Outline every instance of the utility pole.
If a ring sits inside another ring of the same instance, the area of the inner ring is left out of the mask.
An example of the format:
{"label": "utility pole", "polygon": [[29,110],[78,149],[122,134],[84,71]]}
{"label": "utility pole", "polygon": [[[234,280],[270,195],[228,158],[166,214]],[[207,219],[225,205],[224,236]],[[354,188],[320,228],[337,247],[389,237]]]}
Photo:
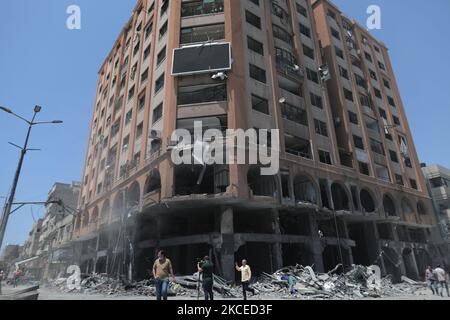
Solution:
{"label": "utility pole", "polygon": [[4,208],[1,220],[0,229],[0,249],[1,249],[8,221],[14,201],[16,191],[24,159],[27,151],[36,151],[36,149],[28,149],[28,144],[31,132],[32,127],[36,125],[45,124],[59,124],[63,121],[57,120],[46,122],[35,122],[35,118],[42,108],[39,106],[35,106],[34,110],[34,114],[31,121],[28,120],[16,114],[9,109],[0,106],[0,110],[10,114],[24,121],[28,124],[28,129],[23,148],[11,143],[10,144],[20,149],[21,151],[19,160],[17,168],[14,177],[10,195]]}

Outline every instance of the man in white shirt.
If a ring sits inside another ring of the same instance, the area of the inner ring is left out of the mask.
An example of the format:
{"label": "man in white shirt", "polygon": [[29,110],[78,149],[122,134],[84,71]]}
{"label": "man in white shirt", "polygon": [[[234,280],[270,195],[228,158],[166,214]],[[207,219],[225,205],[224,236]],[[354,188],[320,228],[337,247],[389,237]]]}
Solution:
{"label": "man in white shirt", "polygon": [[447,281],[447,274],[445,270],[440,266],[442,265],[438,265],[434,272],[433,272],[437,281],[438,285],[437,287],[438,293],[439,295],[439,288],[440,290],[440,294],[443,298],[443,294],[444,288],[446,288],[447,294],[450,298],[449,291]]}
{"label": "man in white shirt", "polygon": [[251,292],[254,296],[255,294],[255,290],[249,286],[251,279],[252,275],[250,266],[247,264],[247,260],[243,259],[245,260],[242,260],[242,265],[243,266],[239,267],[237,261],[236,264],[236,270],[240,272],[241,272],[241,281],[243,288],[243,296],[244,300],[247,300],[247,291]]}

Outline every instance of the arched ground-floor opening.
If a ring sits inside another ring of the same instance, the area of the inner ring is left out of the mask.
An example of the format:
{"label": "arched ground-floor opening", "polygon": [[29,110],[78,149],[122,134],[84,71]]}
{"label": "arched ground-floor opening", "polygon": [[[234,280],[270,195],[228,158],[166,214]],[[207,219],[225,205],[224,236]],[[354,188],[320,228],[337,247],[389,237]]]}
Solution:
{"label": "arched ground-floor opening", "polygon": [[393,283],[397,283],[401,281],[401,277],[402,275],[400,266],[402,262],[401,257],[394,249],[390,248],[383,248],[383,260],[385,267],[386,275],[387,275],[391,276]]}
{"label": "arched ground-floor opening", "polygon": [[324,267],[324,272],[328,272],[335,269],[339,264],[343,264],[343,269],[342,267],[335,270],[339,273],[342,273],[343,271],[348,269],[351,264],[350,254],[351,254],[350,250],[341,246],[339,251],[339,246],[335,245],[327,245],[324,249],[322,254]]}
{"label": "arched ground-floor opening", "polygon": [[404,248],[402,252],[403,263],[404,263],[406,275],[409,278],[415,280],[419,280],[419,275],[416,262],[415,261],[414,253],[412,249],[410,248]]}

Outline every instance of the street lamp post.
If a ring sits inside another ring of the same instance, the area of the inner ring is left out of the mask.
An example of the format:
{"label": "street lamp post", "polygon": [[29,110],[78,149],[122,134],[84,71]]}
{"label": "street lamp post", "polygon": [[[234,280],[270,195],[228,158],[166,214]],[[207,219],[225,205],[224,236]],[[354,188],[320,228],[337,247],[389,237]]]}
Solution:
{"label": "street lamp post", "polygon": [[11,110],[7,108],[0,106],[0,110],[10,114],[24,121],[28,124],[28,128],[27,133],[24,144],[22,148],[19,147],[21,150],[20,156],[17,168],[15,173],[10,195],[4,208],[1,220],[0,229],[0,249],[1,249],[8,221],[14,201],[16,190],[20,175],[25,155],[31,149],[27,149],[32,127],[36,125],[45,124],[59,124],[64,122],[58,120],[47,122],[34,122],[37,115],[41,110],[41,106],[35,106],[34,110],[34,114],[31,121],[28,120],[16,114]]}

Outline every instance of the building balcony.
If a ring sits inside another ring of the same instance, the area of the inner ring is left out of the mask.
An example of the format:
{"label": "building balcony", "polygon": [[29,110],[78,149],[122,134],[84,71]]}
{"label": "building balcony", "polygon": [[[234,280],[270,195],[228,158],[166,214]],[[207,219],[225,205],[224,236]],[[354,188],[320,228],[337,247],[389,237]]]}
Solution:
{"label": "building balcony", "polygon": [[303,82],[304,80],[304,73],[302,69],[293,62],[280,56],[277,56],[276,60],[276,64],[277,70],[280,74],[284,76],[294,80],[298,82]]}

